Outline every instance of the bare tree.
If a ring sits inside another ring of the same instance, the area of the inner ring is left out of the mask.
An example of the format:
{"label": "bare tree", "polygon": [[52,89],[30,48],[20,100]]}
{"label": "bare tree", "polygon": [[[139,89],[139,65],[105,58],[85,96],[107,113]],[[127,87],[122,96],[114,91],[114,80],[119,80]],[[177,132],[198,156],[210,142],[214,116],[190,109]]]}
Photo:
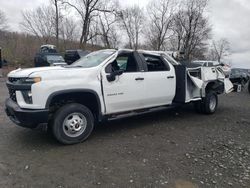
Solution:
{"label": "bare tree", "polygon": [[7,19],[3,11],[0,10],[0,30],[6,30],[7,26]]}
{"label": "bare tree", "polygon": [[76,0],[72,1],[68,0],[63,0],[63,4],[65,4],[73,8],[81,18],[82,28],[80,40],[80,46],[84,48],[86,47],[87,42],[97,35],[90,34],[90,30],[91,22],[93,21],[93,17],[95,17],[99,15],[97,14],[99,11],[104,12],[108,12],[111,10],[106,10],[102,8],[103,6],[101,0]]}
{"label": "bare tree", "polygon": [[138,6],[134,6],[132,7],[128,7],[121,11],[120,16],[120,20],[122,28],[124,29],[128,37],[129,41],[128,43],[130,48],[135,50],[138,49],[139,43],[139,37],[142,32],[143,25],[144,19],[144,14],[142,9]]}
{"label": "bare tree", "polygon": [[63,44],[62,47],[60,44],[60,47],[64,49],[64,50],[69,48],[72,46],[68,46],[73,43],[75,42],[73,41],[77,41],[78,33],[77,35],[78,29],[77,24],[73,19],[69,18],[63,18],[60,25],[59,29],[60,37],[59,43],[61,40]]}
{"label": "bare tree", "polygon": [[52,36],[53,38],[55,31],[55,24],[54,20],[55,16],[55,11],[48,6],[40,6],[34,10],[30,10],[28,11],[22,12],[23,20],[20,24],[21,28],[25,31],[36,36],[41,40],[44,42],[48,43],[50,40]]}
{"label": "bare tree", "polygon": [[173,13],[174,9],[174,1],[172,0],[161,0],[157,1],[152,1],[148,4],[147,9],[147,10],[149,17],[149,33],[146,34],[149,38],[149,43],[151,47],[155,50],[163,50],[165,46],[165,44],[167,40],[171,35],[171,31]]}
{"label": "bare tree", "polygon": [[55,25],[56,39],[56,46],[59,47],[59,20],[60,14],[58,2],[61,0],[51,0],[51,2],[55,8]]}
{"label": "bare tree", "polygon": [[223,38],[217,41],[213,41],[211,52],[211,54],[214,60],[218,60],[216,61],[221,62],[221,60],[225,57],[229,55],[230,45],[229,41],[227,39]]}
{"label": "bare tree", "polygon": [[119,6],[118,1],[111,1],[108,0],[104,1],[104,9],[109,10],[114,10],[110,12],[100,12],[99,14],[98,25],[99,23],[98,29],[98,33],[105,48],[117,47],[116,46],[118,42],[117,26],[116,28],[117,20],[118,20],[116,14],[119,8]]}
{"label": "bare tree", "polygon": [[64,18],[61,25],[59,32],[60,30],[60,34],[62,37],[62,39],[70,41],[72,41],[76,40],[77,35],[76,31],[77,33],[77,24],[73,19],[69,18],[65,18],[65,20]]}
{"label": "bare tree", "polygon": [[175,14],[174,19],[175,44],[176,50],[183,51],[184,51],[184,59],[188,60],[192,58],[196,51],[200,51],[200,49],[204,49],[205,44],[206,45],[205,41],[209,39],[211,28],[206,17],[204,17],[204,12],[207,5],[208,0],[184,0],[184,1],[178,12]]}
{"label": "bare tree", "polygon": [[89,27],[89,36],[90,42],[93,48],[96,45],[102,46],[101,45],[102,42],[98,36],[100,35],[98,20],[98,16],[94,17],[93,16],[91,23],[91,25]]}

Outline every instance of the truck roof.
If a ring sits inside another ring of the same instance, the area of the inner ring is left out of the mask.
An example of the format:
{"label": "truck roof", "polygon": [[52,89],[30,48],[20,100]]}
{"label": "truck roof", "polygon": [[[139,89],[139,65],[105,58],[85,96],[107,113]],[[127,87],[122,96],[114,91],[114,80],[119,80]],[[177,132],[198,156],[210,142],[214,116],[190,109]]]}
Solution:
{"label": "truck roof", "polygon": [[140,53],[144,53],[149,55],[152,54],[150,55],[160,56],[164,56],[171,64],[175,65],[179,65],[180,63],[178,62],[172,57],[167,53],[169,52],[161,51],[154,51],[146,50],[138,49],[140,50],[128,49],[103,49],[103,51],[118,51],[118,53],[129,53],[135,51],[139,52]]}

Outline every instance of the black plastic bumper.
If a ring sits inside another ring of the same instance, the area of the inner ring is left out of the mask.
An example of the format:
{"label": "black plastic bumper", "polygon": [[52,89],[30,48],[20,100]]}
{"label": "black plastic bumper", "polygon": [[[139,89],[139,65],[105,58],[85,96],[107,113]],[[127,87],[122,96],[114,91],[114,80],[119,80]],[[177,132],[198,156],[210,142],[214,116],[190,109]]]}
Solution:
{"label": "black plastic bumper", "polygon": [[48,122],[48,118],[49,112],[47,109],[43,110],[35,110],[21,109],[18,105],[17,103],[10,99],[7,99],[5,103],[6,107],[5,109],[6,113],[13,122],[18,125],[23,127],[32,128],[36,128],[39,124],[46,123]]}

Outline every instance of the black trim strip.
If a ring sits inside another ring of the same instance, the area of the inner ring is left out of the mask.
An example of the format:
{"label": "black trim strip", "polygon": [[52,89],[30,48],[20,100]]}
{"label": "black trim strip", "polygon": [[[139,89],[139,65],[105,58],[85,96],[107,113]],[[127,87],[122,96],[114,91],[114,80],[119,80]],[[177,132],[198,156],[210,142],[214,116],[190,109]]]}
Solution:
{"label": "black trim strip", "polygon": [[6,113],[13,122],[18,125],[29,128],[34,128],[38,126],[36,125],[43,123],[47,123],[48,121],[49,115],[49,111],[46,109],[23,109],[19,107],[17,103],[10,99],[7,99],[5,102],[6,110],[5,108]]}
{"label": "black trim strip", "polygon": [[33,84],[15,84],[8,81],[7,80],[6,84],[9,89],[16,90],[31,90],[31,85]]}
{"label": "black trim strip", "polygon": [[107,109],[106,111],[106,105],[104,95],[104,91],[103,82],[103,78],[102,74],[100,74],[101,78],[100,83],[101,83],[101,87],[102,97],[104,105],[104,110],[106,113]]}

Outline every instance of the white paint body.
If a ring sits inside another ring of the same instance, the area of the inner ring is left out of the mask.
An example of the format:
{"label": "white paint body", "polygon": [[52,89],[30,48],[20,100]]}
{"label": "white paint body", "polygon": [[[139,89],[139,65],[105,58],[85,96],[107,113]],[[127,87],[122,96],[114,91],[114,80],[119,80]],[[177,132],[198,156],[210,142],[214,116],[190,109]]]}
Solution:
{"label": "white paint body", "polygon": [[[108,82],[105,78],[107,75],[103,69],[102,71],[104,98],[107,110],[105,114],[109,114],[134,110],[153,107],[171,104],[175,95],[176,82],[174,68],[170,63],[170,71],[152,72],[142,72],[124,73],[116,78],[116,80],[112,82]],[[139,77],[144,78],[144,80],[134,80]],[[173,76],[173,79],[169,80],[167,76]]]}
{"label": "white paint body", "polygon": [[[8,77],[20,78],[25,77],[41,77],[43,81],[33,84],[31,89],[33,104],[26,104],[20,91],[16,91],[17,102],[20,107],[26,109],[45,109],[47,100],[50,95],[56,92],[74,89],[86,89],[95,91],[99,98],[100,102],[102,115],[112,114],[134,110],[172,104],[174,98],[176,93],[176,77],[175,70],[172,64],[168,63],[170,68],[168,71],[150,72],[142,72],[124,73],[111,82],[108,81],[106,77],[108,73],[105,72],[105,67],[115,59],[119,51],[113,54],[113,55],[97,66],[90,68],[73,67],[69,68],[63,67],[48,67],[25,69],[18,69],[9,73]],[[218,76],[214,75],[209,68],[209,70],[203,70],[203,79],[207,80],[212,79],[218,79]],[[204,80],[197,80],[192,82],[196,83],[197,90],[202,89],[199,87],[204,87]],[[143,80],[134,80],[139,77],[145,78]],[[187,102],[192,101],[192,98],[188,98]],[[202,97],[200,93],[199,95],[200,99]]]}

